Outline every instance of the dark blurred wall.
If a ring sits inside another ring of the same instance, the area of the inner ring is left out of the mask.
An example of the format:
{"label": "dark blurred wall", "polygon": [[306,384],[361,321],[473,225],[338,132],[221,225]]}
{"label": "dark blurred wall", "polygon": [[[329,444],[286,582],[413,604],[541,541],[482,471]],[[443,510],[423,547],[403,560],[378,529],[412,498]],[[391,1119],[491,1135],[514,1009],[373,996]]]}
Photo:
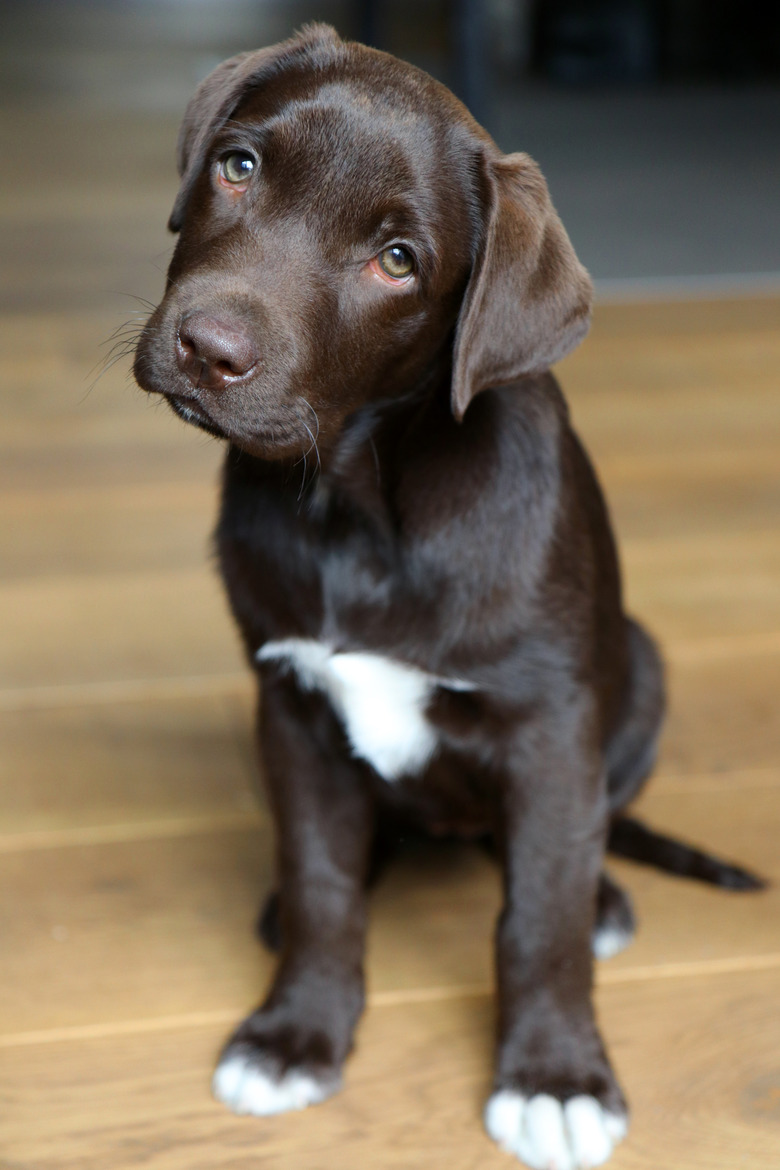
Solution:
{"label": "dark blurred wall", "polygon": [[563,83],[646,82],[666,80],[756,81],[780,77],[780,4],[775,0],[537,0],[533,5],[530,64],[537,72]]}
{"label": "dark blurred wall", "polygon": [[[369,30],[378,45],[419,65],[464,93],[463,53],[476,52],[479,114],[504,151],[527,150],[541,163],[555,202],[582,258],[604,289],[632,282],[776,282],[780,288],[780,76],[778,57],[779,0],[480,0],[312,0],[0,0],[0,100],[9,115],[0,127],[6,165],[0,173],[0,188],[17,218],[13,230],[0,234],[0,296],[11,305],[42,298],[42,289],[27,285],[26,258],[35,248],[54,258],[46,293],[54,303],[65,297],[98,297],[108,287],[155,295],[169,243],[164,230],[166,208],[175,191],[174,146],[179,119],[196,84],[227,55],[282,39],[309,19],[329,20],[347,38]],[[121,229],[95,198],[102,177],[120,167],[128,177]],[[23,187],[18,179],[31,154],[46,159],[46,181]],[[75,228],[68,217],[87,196],[96,204],[91,226]]]}

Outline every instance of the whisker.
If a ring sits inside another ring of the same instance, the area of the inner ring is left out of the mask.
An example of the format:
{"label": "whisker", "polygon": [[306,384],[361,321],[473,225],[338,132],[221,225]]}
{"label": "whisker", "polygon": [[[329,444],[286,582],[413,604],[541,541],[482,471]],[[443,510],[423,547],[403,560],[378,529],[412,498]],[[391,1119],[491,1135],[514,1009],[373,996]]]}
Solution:
{"label": "whisker", "polygon": [[303,425],[307,432],[311,440],[311,446],[308,451],[314,450],[317,462],[317,472],[321,472],[321,460],[316,438],[312,433],[307,424],[303,423]]}
{"label": "whisker", "polygon": [[312,434],[310,429],[304,422],[303,424],[312,441],[312,446],[315,452],[317,463],[317,474],[321,472],[322,466],[320,454],[317,441],[320,431],[320,425],[317,413],[308,401],[302,397],[301,400],[308,409],[310,410],[314,417],[316,428],[316,434]]}
{"label": "whisker", "polygon": [[135,301],[149,313],[153,312],[157,308],[156,304],[144,297],[128,292],[113,290],[111,294],[112,295]]}
{"label": "whisker", "polygon": [[315,438],[319,438],[320,426],[318,416],[316,412],[309,402],[303,397],[301,397],[301,400],[308,409],[310,410],[314,417],[317,430]]}
{"label": "whisker", "polygon": [[[87,387],[81,400],[85,401],[95,388],[100,380],[120,361],[132,355],[147,325],[147,314],[139,310],[130,318],[120,323],[101,344],[101,348],[108,347],[105,353],[88,372],[86,377],[92,379]],[[142,303],[142,298],[133,298]],[[130,296],[133,294],[122,294]]]}
{"label": "whisker", "polygon": [[302,456],[303,468],[301,484],[297,498],[297,502],[300,502],[305,490],[306,484],[307,458],[307,454],[305,451]]}

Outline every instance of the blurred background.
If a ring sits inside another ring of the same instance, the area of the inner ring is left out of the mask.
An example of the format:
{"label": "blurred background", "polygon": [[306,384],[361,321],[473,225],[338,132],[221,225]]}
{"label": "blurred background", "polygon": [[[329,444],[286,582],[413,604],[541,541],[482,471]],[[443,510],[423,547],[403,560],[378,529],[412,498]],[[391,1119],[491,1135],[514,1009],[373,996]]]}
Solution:
{"label": "blurred background", "polygon": [[[160,190],[174,193],[172,144],[178,119],[198,80],[225,56],[284,38],[308,19],[329,20],[345,37],[365,40],[415,62],[455,88],[505,150],[525,149],[539,160],[576,247],[606,296],[628,293],[636,280],[660,282],[664,288],[733,285],[756,287],[776,280],[780,265],[780,7],[769,0],[123,0],[3,0],[0,51],[0,99],[20,117],[3,121],[5,167],[1,179],[16,227],[3,240],[4,304],[105,295],[119,290],[154,296],[160,285],[149,270],[149,199]],[[73,222],[73,203],[82,193],[96,205],[101,187],[127,169],[128,195],[120,217],[107,230],[99,205],[87,234]],[[23,258],[45,253],[53,264],[47,291],[31,287]],[[75,292],[74,270],[83,276]]]}
{"label": "blurred background", "polygon": [[182,111],[199,80],[225,56],[280,40],[312,18],[418,63],[455,88],[506,151],[527,150],[539,161],[575,248],[596,279],[597,303],[591,335],[558,371],[575,419],[605,486],[621,547],[629,605],[659,638],[670,672],[669,716],[656,776],[639,810],[653,824],[758,870],[774,881],[766,894],[739,898],[610,861],[636,903],[641,927],[636,943],[597,971],[597,1011],[635,1113],[630,1137],[612,1167],[776,1170],[780,1136],[780,855],[780,392],[780,4],[766,0],[5,0],[0,1],[0,1010],[0,1165],[20,1170],[253,1170],[257,1167],[489,1170],[508,1164],[483,1136],[478,1116],[489,1084],[493,924],[500,900],[495,868],[477,850],[452,846],[404,858],[374,894],[368,965],[370,1004],[342,1096],[303,1117],[250,1121],[225,1114],[208,1097],[211,1062],[229,1028],[257,1002],[272,964],[252,936],[261,895],[273,881],[273,837],[257,783],[252,727],[255,696],[209,552],[223,448],[138,391],[129,372],[134,338],[161,291],[172,240],[165,227],[177,187],[173,152]]}

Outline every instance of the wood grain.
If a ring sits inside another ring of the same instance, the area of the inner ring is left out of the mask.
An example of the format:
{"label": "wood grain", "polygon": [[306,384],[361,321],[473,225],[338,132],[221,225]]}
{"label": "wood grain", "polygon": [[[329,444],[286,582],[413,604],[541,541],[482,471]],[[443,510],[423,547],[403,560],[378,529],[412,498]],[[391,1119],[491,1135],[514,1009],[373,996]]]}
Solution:
{"label": "wood grain", "polygon": [[[71,574],[50,573],[0,582],[0,633],[4,646],[0,662],[0,690],[186,674],[221,673],[241,670],[242,658],[217,575],[209,566]],[[773,541],[762,536],[713,542],[702,548],[682,549],[675,542],[633,551],[627,591],[632,610],[640,613],[674,660],[676,644],[682,643],[687,661],[696,656],[688,649],[698,641],[723,645],[718,657],[737,657],[756,647],[780,654],[780,552]],[[167,634],[163,642],[158,635],[158,621]],[[712,656],[704,646],[704,658]]]}
{"label": "wood grain", "polygon": [[[261,1120],[234,1117],[209,1100],[207,1079],[224,1032],[218,1022],[157,1033],[21,1047],[2,1053],[3,1096],[9,1106],[4,1125],[4,1153],[9,1165],[27,1170],[100,1170],[109,1165],[120,1170],[204,1170],[289,1165],[299,1170],[324,1170],[336,1161],[347,1170],[362,1170],[366,1165],[399,1168],[446,1165],[458,1170],[509,1166],[509,1160],[485,1139],[479,1117],[488,1090],[492,1008],[485,998],[466,998],[369,1010],[340,1096],[303,1113]],[[635,1109],[630,1136],[610,1164],[616,1170],[657,1170],[658,1166],[775,1170],[778,1150],[777,1055],[780,1039],[774,971],[611,986],[598,993],[598,1007],[617,1065]]]}
{"label": "wood grain", "polygon": [[216,493],[211,474],[204,474],[202,483],[170,484],[105,484],[99,490],[83,487],[6,492],[0,496],[0,526],[5,534],[0,579],[8,581],[53,576],[152,570],[163,568],[202,568],[210,552],[210,536],[216,508]]}
{"label": "wood grain", "polygon": [[14,835],[167,820],[171,818],[228,815],[252,805],[250,787],[256,779],[250,693],[243,696],[224,695],[117,702],[0,712],[0,850],[4,839]]}
{"label": "wood grain", "polygon": [[716,773],[777,766],[780,761],[780,722],[778,718],[777,697],[780,686],[780,655],[759,653],[731,654],[726,651],[717,656],[696,658],[670,663],[669,716],[662,740],[661,769],[673,773]]}
{"label": "wood grain", "polygon": [[[0,854],[0,885],[15,895],[3,909],[7,990],[0,1013],[0,1033],[39,1030],[220,1009],[238,1016],[258,999],[271,963],[253,939],[252,928],[262,897],[273,882],[272,841],[266,818],[247,810],[231,830],[209,831],[206,820],[149,834],[145,824],[125,840],[95,831],[92,842],[54,838]],[[649,793],[638,810],[653,825],[755,867],[776,883],[762,894],[737,895],[612,861],[609,866],[633,896],[642,927],[633,946],[601,968],[607,982],[664,972],[669,964],[730,961],[749,970],[756,959],[770,960],[780,969],[780,868],[776,844],[780,834],[780,787],[744,787],[738,808],[730,791]],[[498,872],[476,847],[443,845],[413,848],[398,860],[373,895],[368,965],[369,987],[378,992],[489,986],[492,980],[492,931],[499,905]],[[42,999],[31,989],[54,986],[57,994]]]}
{"label": "wood grain", "polygon": [[[175,120],[166,116],[49,109],[45,104],[0,116],[0,142],[8,159],[37,143],[58,183],[21,187],[12,166],[0,178],[0,211],[16,228],[4,238],[0,328],[0,534],[0,977],[0,1167],[18,1170],[189,1170],[289,1165],[301,1170],[438,1166],[472,1170],[512,1164],[484,1139],[478,1118],[488,1088],[491,1041],[491,937],[498,904],[498,875],[484,854],[467,847],[409,848],[373,895],[368,968],[371,998],[343,1095],[321,1109],[264,1122],[235,1119],[210,1101],[207,1084],[215,1053],[233,1022],[258,1000],[272,965],[251,934],[260,898],[272,881],[273,848],[267,815],[253,796],[252,687],[208,552],[222,450],[135,390],[124,357],[94,380],[116,326],[136,329],[146,310],[123,293],[157,297],[170,242],[163,228],[176,185],[172,160]],[[631,949],[598,969],[598,1007],[613,1055],[635,1108],[631,1137],[612,1162],[616,1170],[774,1170],[779,1160],[780,801],[780,460],[780,298],[598,307],[591,337],[559,370],[578,428],[595,458],[621,536],[628,602],[662,640],[670,672],[670,710],[656,780],[638,809],[649,822],[763,871],[774,884],[759,896],[729,895],[622,863],[612,867],[635,900],[642,927]],[[128,158],[135,169],[132,191],[124,181]]]}
{"label": "wood grain", "polygon": [[0,665],[0,688],[52,685],[241,670],[244,662],[216,573],[200,568],[138,573],[133,572],[72,577],[37,578],[0,586],[3,650]]}

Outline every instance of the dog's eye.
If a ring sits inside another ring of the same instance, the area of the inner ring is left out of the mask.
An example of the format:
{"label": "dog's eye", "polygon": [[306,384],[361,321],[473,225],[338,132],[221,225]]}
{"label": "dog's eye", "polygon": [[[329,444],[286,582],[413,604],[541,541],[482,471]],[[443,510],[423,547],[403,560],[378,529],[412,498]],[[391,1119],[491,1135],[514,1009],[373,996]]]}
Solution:
{"label": "dog's eye", "polygon": [[384,273],[395,279],[401,279],[410,275],[414,270],[414,258],[408,250],[398,245],[384,249],[379,255],[378,262]]}
{"label": "dog's eye", "polygon": [[253,155],[243,151],[237,151],[231,153],[221,160],[220,167],[221,176],[230,184],[239,184],[247,182],[252,175],[257,163]]}

